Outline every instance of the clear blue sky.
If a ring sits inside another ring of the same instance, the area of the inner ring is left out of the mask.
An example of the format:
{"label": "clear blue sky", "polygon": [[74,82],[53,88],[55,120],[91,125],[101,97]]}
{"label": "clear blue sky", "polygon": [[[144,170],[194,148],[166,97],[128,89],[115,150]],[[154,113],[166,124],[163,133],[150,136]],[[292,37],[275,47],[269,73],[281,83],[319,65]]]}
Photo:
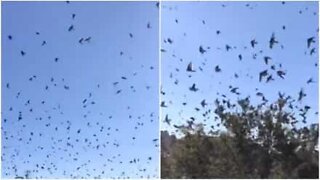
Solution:
{"label": "clear blue sky", "polygon": [[[159,30],[158,26],[159,12],[155,2],[72,2],[68,4],[64,2],[2,2],[2,139],[2,178],[12,178],[23,175],[27,170],[31,170],[30,177],[55,178],[85,177],[89,178],[100,177],[104,178],[129,177],[134,178],[145,177],[158,177],[158,166],[159,148],[155,146],[160,142],[153,142],[158,136],[158,38]],[[82,38],[91,37],[90,42],[82,41],[82,45],[78,41]],[[72,24],[74,28],[69,33],[68,29]],[[26,52],[24,56],[20,55],[22,51]],[[119,82],[115,87],[113,82]],[[20,111],[22,119],[19,121]],[[42,46],[43,40],[47,43]],[[75,18],[71,19],[74,12]],[[116,94],[119,89],[121,93]],[[11,41],[8,36],[12,37]],[[87,102],[83,103],[86,98]]]}
{"label": "clear blue sky", "polygon": [[[162,55],[162,89],[166,94],[161,96],[161,100],[166,102],[169,108],[162,108],[162,121],[167,114],[172,124],[182,125],[192,116],[195,117],[197,123],[203,122],[202,113],[209,108],[214,109],[214,100],[218,97],[217,93],[224,94],[234,102],[237,98],[244,98],[250,95],[253,103],[260,102],[261,97],[256,97],[255,87],[264,93],[265,97],[271,102],[275,101],[278,96],[278,90],[296,99],[302,87],[307,95],[298,106],[308,105],[312,108],[307,116],[307,124],[318,122],[318,118],[315,113],[318,109],[318,67],[313,66],[318,62],[318,2],[288,2],[284,4],[277,2],[164,2],[162,10],[162,40],[162,48],[166,50]],[[286,74],[285,79],[279,78],[274,71],[272,75],[275,80],[268,83],[259,83],[259,73],[267,68],[270,73],[270,65],[275,64],[278,71],[280,62]],[[307,38],[314,36],[316,41],[311,47],[316,49],[316,54],[310,55],[307,47]],[[275,45],[273,49],[269,49],[269,42],[273,32],[279,43]],[[228,85],[239,88],[240,96],[233,94],[229,91]],[[186,73],[187,66],[191,61],[197,72]],[[264,64],[263,56],[268,56],[272,59],[269,66]],[[205,48],[209,46],[209,50],[202,55],[199,51],[200,44]],[[200,90],[196,92],[188,91],[194,82]],[[202,109],[200,103],[205,98],[209,105],[206,109]],[[162,122],[162,128],[173,132],[173,128]],[[255,48],[251,47],[250,42],[254,38],[258,43]],[[221,73],[213,72],[216,64],[222,69]],[[308,78],[312,78],[316,83],[306,84]],[[213,113],[206,123],[210,125],[214,116]],[[169,38],[173,40],[172,44],[163,42]],[[233,48],[227,52],[225,47],[228,44]],[[256,59],[251,58],[254,53],[258,54]],[[238,54],[242,54],[242,62],[238,58]],[[200,112],[195,111],[195,107],[201,108]],[[234,78],[234,73],[238,74],[239,78]],[[178,86],[173,82],[179,81]],[[300,126],[305,125],[299,122]],[[191,74],[191,79],[187,76]],[[219,30],[220,34],[215,33]],[[183,106],[184,101],[187,105]],[[203,68],[201,72],[199,67]]]}

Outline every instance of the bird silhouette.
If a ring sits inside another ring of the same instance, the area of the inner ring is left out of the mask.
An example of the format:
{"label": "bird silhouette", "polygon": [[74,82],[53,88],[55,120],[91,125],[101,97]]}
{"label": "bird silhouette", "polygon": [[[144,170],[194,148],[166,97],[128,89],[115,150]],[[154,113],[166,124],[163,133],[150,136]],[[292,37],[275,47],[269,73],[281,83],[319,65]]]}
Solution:
{"label": "bird silhouette", "polygon": [[271,50],[275,44],[280,43],[276,40],[275,35],[273,32],[269,41],[269,46]]}
{"label": "bird silhouette", "polygon": [[187,67],[186,71],[191,72],[196,72],[193,67],[193,66],[192,62],[190,62]]}
{"label": "bird silhouette", "polygon": [[74,25],[70,25],[68,29],[69,33],[70,32],[74,30]]}
{"label": "bird silhouette", "polygon": [[307,47],[310,48],[313,42],[314,44],[315,42],[315,37],[311,37],[307,39]]}
{"label": "bird silhouette", "polygon": [[189,89],[190,91],[194,91],[195,92],[199,90],[200,89],[196,88],[196,84],[194,83]]}

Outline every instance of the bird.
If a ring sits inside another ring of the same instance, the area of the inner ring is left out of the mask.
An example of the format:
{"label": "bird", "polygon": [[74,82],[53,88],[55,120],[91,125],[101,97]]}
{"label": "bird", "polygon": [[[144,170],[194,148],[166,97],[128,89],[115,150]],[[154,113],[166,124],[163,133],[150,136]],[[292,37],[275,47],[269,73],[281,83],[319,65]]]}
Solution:
{"label": "bird", "polygon": [[266,82],[268,83],[269,82],[273,80],[274,80],[272,76],[273,75],[269,75],[267,78]]}
{"label": "bird", "polygon": [[166,101],[162,101],[160,106],[163,107],[168,107],[165,102]]}
{"label": "bird", "polygon": [[75,19],[76,15],[76,14],[73,13],[72,15],[72,19]]}
{"label": "bird", "polygon": [[315,42],[315,37],[311,37],[307,39],[307,47],[310,48],[313,42],[314,44]]}
{"label": "bird", "polygon": [[85,38],[80,38],[78,42],[81,44],[83,43],[84,39]]}
{"label": "bird", "polygon": [[314,83],[313,78],[309,78],[307,82],[307,84]]}
{"label": "bird", "polygon": [[196,72],[193,67],[193,66],[192,62],[190,62],[187,67],[186,71],[191,72]]}
{"label": "bird", "polygon": [[70,25],[68,29],[69,32],[74,30],[74,25]]}
{"label": "bird", "polygon": [[257,46],[258,42],[254,39],[250,41],[251,47],[254,48],[256,44]]}
{"label": "bird", "polygon": [[23,57],[24,56],[27,54],[25,52],[21,50],[20,53]]}
{"label": "bird", "polygon": [[42,46],[46,45],[46,41],[43,41],[42,44]]}
{"label": "bird", "polygon": [[222,71],[220,67],[219,66],[218,64],[216,67],[215,65],[215,72],[219,73],[220,72]]}
{"label": "bird", "polygon": [[269,48],[272,49],[275,44],[278,43],[278,42],[275,37],[275,35],[273,32],[269,41]]}
{"label": "bird", "polygon": [[306,95],[304,92],[303,88],[301,88],[301,90],[299,92],[298,97],[298,101],[301,102],[301,101]]}
{"label": "bird", "polygon": [[131,33],[129,33],[129,37],[132,38],[133,38],[133,34]]}
{"label": "bird", "polygon": [[171,123],[170,125],[171,122],[171,119],[169,119],[168,114],[165,116],[164,122],[167,123],[170,127]]}
{"label": "bird", "polygon": [[207,51],[201,46],[199,47],[199,51],[202,55],[203,54]]}
{"label": "bird", "polygon": [[265,71],[261,71],[259,74],[259,82],[261,82],[263,77],[267,76],[268,74],[268,70],[263,70]]}
{"label": "bird", "polygon": [[271,60],[271,57],[267,56],[265,56],[264,59],[265,64],[268,65],[269,60]]}
{"label": "bird", "polygon": [[310,51],[310,55],[313,55],[315,53],[316,49],[314,48],[313,47]]}
{"label": "bird", "polygon": [[284,77],[286,74],[284,71],[280,70],[279,71],[278,69],[277,74],[280,78],[284,79]]}
{"label": "bird", "polygon": [[173,40],[169,38],[167,40],[171,45],[173,42]]}
{"label": "bird", "polygon": [[230,47],[232,46],[227,45],[225,47],[227,52],[228,51],[233,48]]}
{"label": "bird", "polygon": [[91,39],[91,37],[88,37],[84,39],[84,41],[89,43]]}
{"label": "bird", "polygon": [[203,108],[207,106],[206,100],[204,98],[201,102],[201,105]]}
{"label": "bird", "polygon": [[196,88],[196,84],[194,82],[193,84],[189,89],[190,91],[194,91],[195,92],[199,90],[200,89]]}
{"label": "bird", "polygon": [[14,38],[10,35],[8,35],[8,39],[11,40]]}

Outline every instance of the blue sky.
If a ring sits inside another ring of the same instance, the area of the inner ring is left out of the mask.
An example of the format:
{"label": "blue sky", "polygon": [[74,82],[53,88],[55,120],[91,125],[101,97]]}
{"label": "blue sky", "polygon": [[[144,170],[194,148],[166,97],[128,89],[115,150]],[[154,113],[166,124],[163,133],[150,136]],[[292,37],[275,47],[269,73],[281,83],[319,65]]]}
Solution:
{"label": "blue sky", "polygon": [[[100,177],[108,178],[117,177],[129,177],[133,178],[158,176],[158,165],[159,149],[153,140],[158,138],[158,36],[159,32],[158,23],[158,9],[155,2],[72,2],[68,4],[64,2],[2,2],[2,178],[11,178],[24,175],[27,170],[31,170],[30,177],[56,178],[85,177],[89,178]],[[84,41],[80,44],[79,39],[91,37],[90,41]],[[67,31],[73,24],[73,30]],[[24,56],[20,55],[22,51],[26,52]],[[47,43],[42,46],[43,40]],[[71,14],[75,14],[74,20]]]}
{"label": "blue sky", "polygon": [[[261,98],[255,96],[256,92],[255,88],[264,93],[265,97],[271,102],[275,101],[280,91],[296,99],[302,87],[307,95],[298,106],[310,105],[311,109],[307,116],[307,125],[318,121],[318,116],[314,113],[318,112],[318,69],[315,65],[318,61],[318,2],[287,2],[283,4],[279,2],[163,2],[162,10],[161,33],[162,49],[166,50],[162,55],[161,63],[162,69],[162,89],[166,94],[161,96],[161,101],[165,101],[168,107],[162,109],[162,121],[161,128],[173,132],[173,124],[180,125],[185,123],[191,117],[195,117],[197,123],[203,122],[210,126],[213,119],[213,113],[205,123],[201,114],[210,108],[214,109],[214,100],[224,94],[233,101],[250,95],[253,103],[260,102]],[[267,68],[275,80],[268,83],[263,82],[259,83],[259,73]],[[281,69],[286,72],[285,78],[281,79],[269,67],[274,63],[277,70]],[[273,32],[279,42],[271,50],[268,43]],[[231,93],[228,86],[239,87],[240,96]],[[310,37],[315,37],[316,42],[308,49],[306,40]],[[194,65],[196,72],[186,72],[187,66],[191,61]],[[199,46],[210,47],[204,55],[199,52]],[[200,90],[196,92],[188,91],[194,82]],[[204,98],[209,105],[203,110],[200,103]],[[264,56],[272,57],[269,65],[264,64]],[[170,126],[163,122],[166,115],[172,120]],[[253,49],[249,43],[254,38],[258,43]],[[221,72],[217,74],[214,70],[217,65],[221,68]],[[315,83],[306,84],[309,78],[313,78]],[[311,48],[316,48],[316,53],[309,55]],[[232,50],[226,51],[225,45],[231,46]],[[172,40],[172,44],[165,42],[168,38]],[[194,108],[196,107],[201,108],[198,113]],[[242,56],[242,60],[237,59],[240,53]],[[240,78],[233,77],[236,72]],[[173,82],[179,81],[178,86]],[[306,125],[299,122],[299,126]],[[257,57],[253,59],[255,52]],[[282,69],[278,66],[282,63]],[[187,102],[186,106],[181,104]],[[189,79],[188,75],[193,75]],[[203,68],[202,72],[199,67]]]}

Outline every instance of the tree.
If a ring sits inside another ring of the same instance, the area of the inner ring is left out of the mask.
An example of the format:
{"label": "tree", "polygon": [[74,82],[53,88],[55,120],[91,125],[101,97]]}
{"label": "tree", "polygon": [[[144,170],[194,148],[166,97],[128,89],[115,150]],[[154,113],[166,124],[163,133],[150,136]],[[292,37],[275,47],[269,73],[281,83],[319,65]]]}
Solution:
{"label": "tree", "polygon": [[[179,130],[185,135],[177,140],[175,136],[162,136],[162,141],[166,142],[168,137],[175,140],[165,146],[166,150],[162,151],[161,158],[162,178],[318,178],[318,124],[313,124],[309,127],[303,127],[297,128],[295,124],[299,120],[294,115],[294,111],[289,111],[287,107],[288,102],[288,98],[281,97],[274,103],[267,105],[266,102],[256,105],[251,105],[249,97],[239,100],[233,104],[226,100],[222,101],[216,100],[216,107],[215,112],[224,127],[228,131],[213,135],[205,132],[202,124],[194,124],[190,129],[190,125],[179,127]],[[299,110],[306,112],[303,108]],[[162,132],[163,135],[168,132]]]}

